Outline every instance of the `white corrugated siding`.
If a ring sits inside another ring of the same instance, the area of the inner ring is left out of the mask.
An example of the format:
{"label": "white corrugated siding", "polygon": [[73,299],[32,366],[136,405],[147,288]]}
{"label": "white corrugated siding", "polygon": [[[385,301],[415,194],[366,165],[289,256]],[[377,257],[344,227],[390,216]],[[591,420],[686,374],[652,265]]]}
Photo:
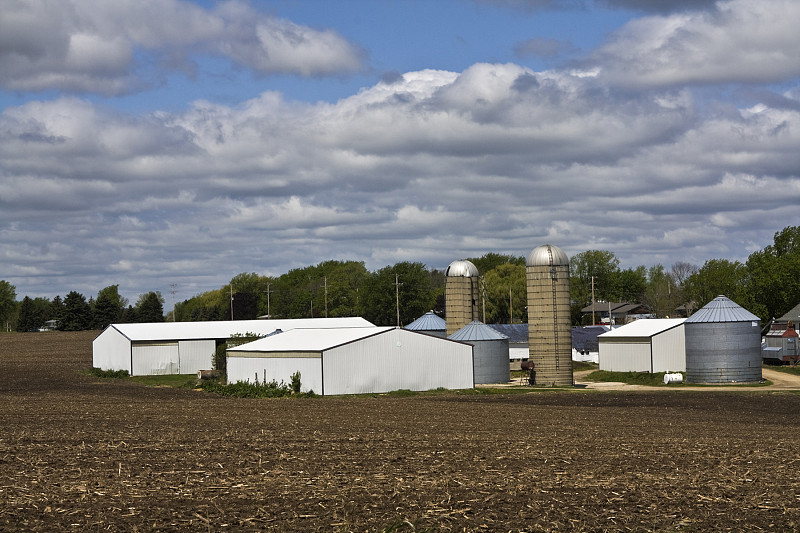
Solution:
{"label": "white corrugated siding", "polygon": [[154,375],[179,374],[179,359],[178,342],[171,343],[134,343],[132,347],[132,354],[133,366],[131,374],[136,376],[147,375]]}
{"label": "white corrugated siding", "polygon": [[227,363],[227,378],[229,383],[242,382],[254,382],[257,376],[259,382],[263,382],[265,374],[268,382],[273,380],[280,382],[291,383],[291,375],[298,371],[301,373],[301,391],[306,392],[312,390],[318,394],[322,394],[322,383],[321,360],[318,354],[314,357],[304,357],[294,356],[289,353],[279,355],[254,352],[228,352]]}
{"label": "white corrugated siding", "polygon": [[216,348],[216,340],[207,339],[205,340],[184,340],[178,341],[179,351],[179,374],[194,374],[201,370],[211,369]]}
{"label": "white corrugated siding", "polygon": [[604,339],[600,336],[599,341],[599,352],[598,357],[600,370],[619,372],[651,372],[650,338],[632,340],[620,339]]}
{"label": "white corrugated siding", "polygon": [[686,349],[684,329],[683,323],[681,325],[654,336],[652,340],[653,372],[686,372]]}
{"label": "white corrugated siding", "polygon": [[93,367],[115,371],[124,370],[132,373],[131,362],[131,342],[119,331],[113,327],[109,327],[93,340]]}
{"label": "white corrugated siding", "polygon": [[472,346],[400,329],[394,329],[324,351],[322,361],[324,385],[324,394],[328,395],[388,392],[401,389],[418,390],[428,390],[442,387],[452,389],[473,388],[473,373]]}

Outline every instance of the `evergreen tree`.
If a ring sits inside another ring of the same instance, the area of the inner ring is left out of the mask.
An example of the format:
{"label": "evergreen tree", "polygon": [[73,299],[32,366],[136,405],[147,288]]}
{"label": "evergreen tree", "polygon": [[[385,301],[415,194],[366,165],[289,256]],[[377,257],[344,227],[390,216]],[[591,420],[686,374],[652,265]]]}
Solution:
{"label": "evergreen tree", "polygon": [[91,309],[84,295],[74,291],[72,291],[65,296],[64,303],[63,315],[58,327],[61,331],[77,331],[89,329],[91,327],[92,319]]}
{"label": "evergreen tree", "polygon": [[159,291],[152,291],[148,293],[140,295],[136,305],[136,310],[137,322],[164,322],[163,304],[164,300]]}

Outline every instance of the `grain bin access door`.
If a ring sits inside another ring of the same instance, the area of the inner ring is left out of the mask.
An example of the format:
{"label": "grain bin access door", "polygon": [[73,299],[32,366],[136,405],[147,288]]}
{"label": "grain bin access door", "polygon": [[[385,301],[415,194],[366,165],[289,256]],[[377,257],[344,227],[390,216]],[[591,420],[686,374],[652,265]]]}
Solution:
{"label": "grain bin access door", "polygon": [[135,343],[132,347],[132,375],[157,375],[178,374],[180,369],[180,364],[178,342],[165,342],[163,343]]}

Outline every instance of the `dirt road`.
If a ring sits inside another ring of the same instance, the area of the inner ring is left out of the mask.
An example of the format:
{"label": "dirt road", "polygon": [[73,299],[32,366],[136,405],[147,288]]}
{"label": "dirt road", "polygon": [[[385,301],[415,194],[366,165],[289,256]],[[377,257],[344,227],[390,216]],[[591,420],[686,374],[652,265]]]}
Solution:
{"label": "dirt road", "polygon": [[[729,385],[693,387],[684,385],[669,388],[673,390],[690,391],[705,391],[712,392],[740,390],[747,391],[782,390],[800,390],[800,376],[789,374],[772,369],[765,366],[762,370],[762,377],[772,383],[761,387],[751,387],[733,384]],[[574,378],[576,386],[592,390],[666,390],[666,387],[656,387],[640,385],[634,385],[618,382],[597,382],[589,381],[585,378],[594,370],[574,372]]]}

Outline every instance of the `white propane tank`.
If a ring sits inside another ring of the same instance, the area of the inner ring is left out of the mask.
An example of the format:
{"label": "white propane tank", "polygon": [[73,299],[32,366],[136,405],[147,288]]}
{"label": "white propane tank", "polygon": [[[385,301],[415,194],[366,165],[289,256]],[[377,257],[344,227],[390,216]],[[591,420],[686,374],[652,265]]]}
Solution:
{"label": "white propane tank", "polygon": [[665,373],[664,378],[664,384],[677,383],[683,383],[683,375],[680,373]]}

